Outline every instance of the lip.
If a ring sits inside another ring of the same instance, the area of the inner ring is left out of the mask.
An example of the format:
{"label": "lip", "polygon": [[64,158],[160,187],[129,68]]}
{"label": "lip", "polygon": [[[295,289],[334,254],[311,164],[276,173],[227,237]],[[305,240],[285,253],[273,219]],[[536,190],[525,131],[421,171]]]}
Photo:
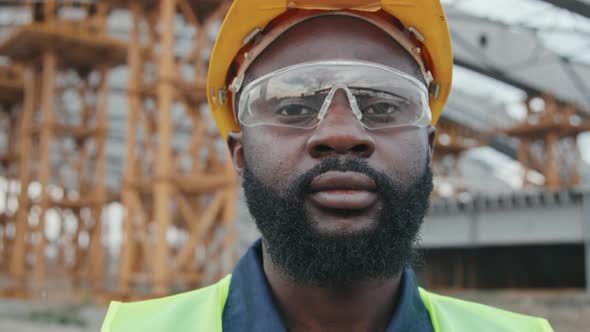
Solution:
{"label": "lip", "polygon": [[374,192],[376,189],[376,183],[370,178],[363,174],[355,172],[342,172],[330,171],[315,178],[310,185],[310,191],[313,193],[323,191],[365,191]]}
{"label": "lip", "polygon": [[323,208],[345,210],[359,210],[366,209],[373,205],[377,200],[376,185],[372,179],[363,174],[354,172],[336,172],[332,171],[323,174],[314,179],[310,185],[310,190],[308,196],[311,201],[316,205]]}

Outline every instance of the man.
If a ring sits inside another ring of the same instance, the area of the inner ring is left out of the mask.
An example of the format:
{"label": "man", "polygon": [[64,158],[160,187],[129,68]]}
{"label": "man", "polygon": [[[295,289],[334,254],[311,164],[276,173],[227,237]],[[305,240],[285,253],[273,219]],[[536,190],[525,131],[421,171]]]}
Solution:
{"label": "man", "polygon": [[452,63],[449,35],[444,14],[438,0],[386,1],[294,1],[236,0],[223,23],[211,60],[208,90],[210,105],[223,136],[227,139],[236,170],[241,177],[248,208],[263,236],[240,261],[232,275],[207,288],[162,299],[130,304],[112,303],[102,331],[548,331],[552,331],[547,321],[428,293],[418,287],[411,266],[416,241],[432,188],[431,164],[436,123],[450,90]]}

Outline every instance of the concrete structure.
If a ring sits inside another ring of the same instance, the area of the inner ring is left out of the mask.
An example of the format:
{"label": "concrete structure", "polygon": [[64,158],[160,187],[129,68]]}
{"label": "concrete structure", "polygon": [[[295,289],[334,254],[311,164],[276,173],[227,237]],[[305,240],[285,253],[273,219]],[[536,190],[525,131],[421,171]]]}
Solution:
{"label": "concrete structure", "polygon": [[434,201],[423,227],[421,244],[423,248],[433,250],[448,248],[468,248],[514,246],[547,245],[575,244],[584,245],[586,287],[590,290],[590,190],[572,190],[559,192],[539,191],[522,192],[497,196],[476,196],[463,202],[453,199],[441,199]]}

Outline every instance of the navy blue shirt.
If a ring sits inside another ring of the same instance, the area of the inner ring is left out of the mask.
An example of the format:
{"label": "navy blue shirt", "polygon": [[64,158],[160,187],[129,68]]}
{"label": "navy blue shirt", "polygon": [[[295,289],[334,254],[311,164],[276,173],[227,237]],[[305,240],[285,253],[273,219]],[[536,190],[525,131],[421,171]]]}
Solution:
{"label": "navy blue shirt", "polygon": [[[238,263],[232,275],[228,298],[224,308],[222,320],[224,332],[265,331],[287,332],[276,307],[272,294],[262,266],[262,252],[261,241],[257,240]],[[386,332],[434,332],[429,314],[420,296],[415,275],[411,268],[405,268],[402,275],[399,301]]]}

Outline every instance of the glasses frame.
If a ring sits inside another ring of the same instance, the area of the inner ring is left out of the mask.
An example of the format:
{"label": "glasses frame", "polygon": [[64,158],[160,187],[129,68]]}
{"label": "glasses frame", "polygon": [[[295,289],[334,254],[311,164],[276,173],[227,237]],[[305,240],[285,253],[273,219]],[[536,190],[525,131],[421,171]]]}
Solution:
{"label": "glasses frame", "polygon": [[[337,90],[341,89],[345,91],[351,111],[357,119],[366,129],[375,130],[409,126],[426,127],[431,123],[432,117],[432,113],[429,104],[430,95],[425,84],[414,77],[394,68],[381,64],[359,60],[335,59],[331,60],[310,61],[288,66],[264,75],[250,82],[241,89],[236,90],[235,96],[239,93],[239,100],[234,100],[234,110],[236,110],[236,120],[241,126],[252,127],[265,125],[272,126],[305,129],[313,129],[317,127],[325,117],[332,103],[332,100]],[[374,128],[369,127],[362,121],[363,115],[358,106],[356,99],[347,85],[341,84],[336,84],[329,88],[324,88],[323,90],[331,89],[327,95],[318,114],[319,121],[312,127],[300,127],[288,125],[274,124],[267,124],[265,123],[250,125],[243,123],[240,119],[241,114],[248,106],[246,105],[249,92],[256,87],[264,82],[288,72],[298,70],[313,66],[322,66],[363,67],[380,69],[402,78],[410,82],[420,91],[420,95],[423,96],[423,102],[424,108],[421,116],[413,123]]]}

